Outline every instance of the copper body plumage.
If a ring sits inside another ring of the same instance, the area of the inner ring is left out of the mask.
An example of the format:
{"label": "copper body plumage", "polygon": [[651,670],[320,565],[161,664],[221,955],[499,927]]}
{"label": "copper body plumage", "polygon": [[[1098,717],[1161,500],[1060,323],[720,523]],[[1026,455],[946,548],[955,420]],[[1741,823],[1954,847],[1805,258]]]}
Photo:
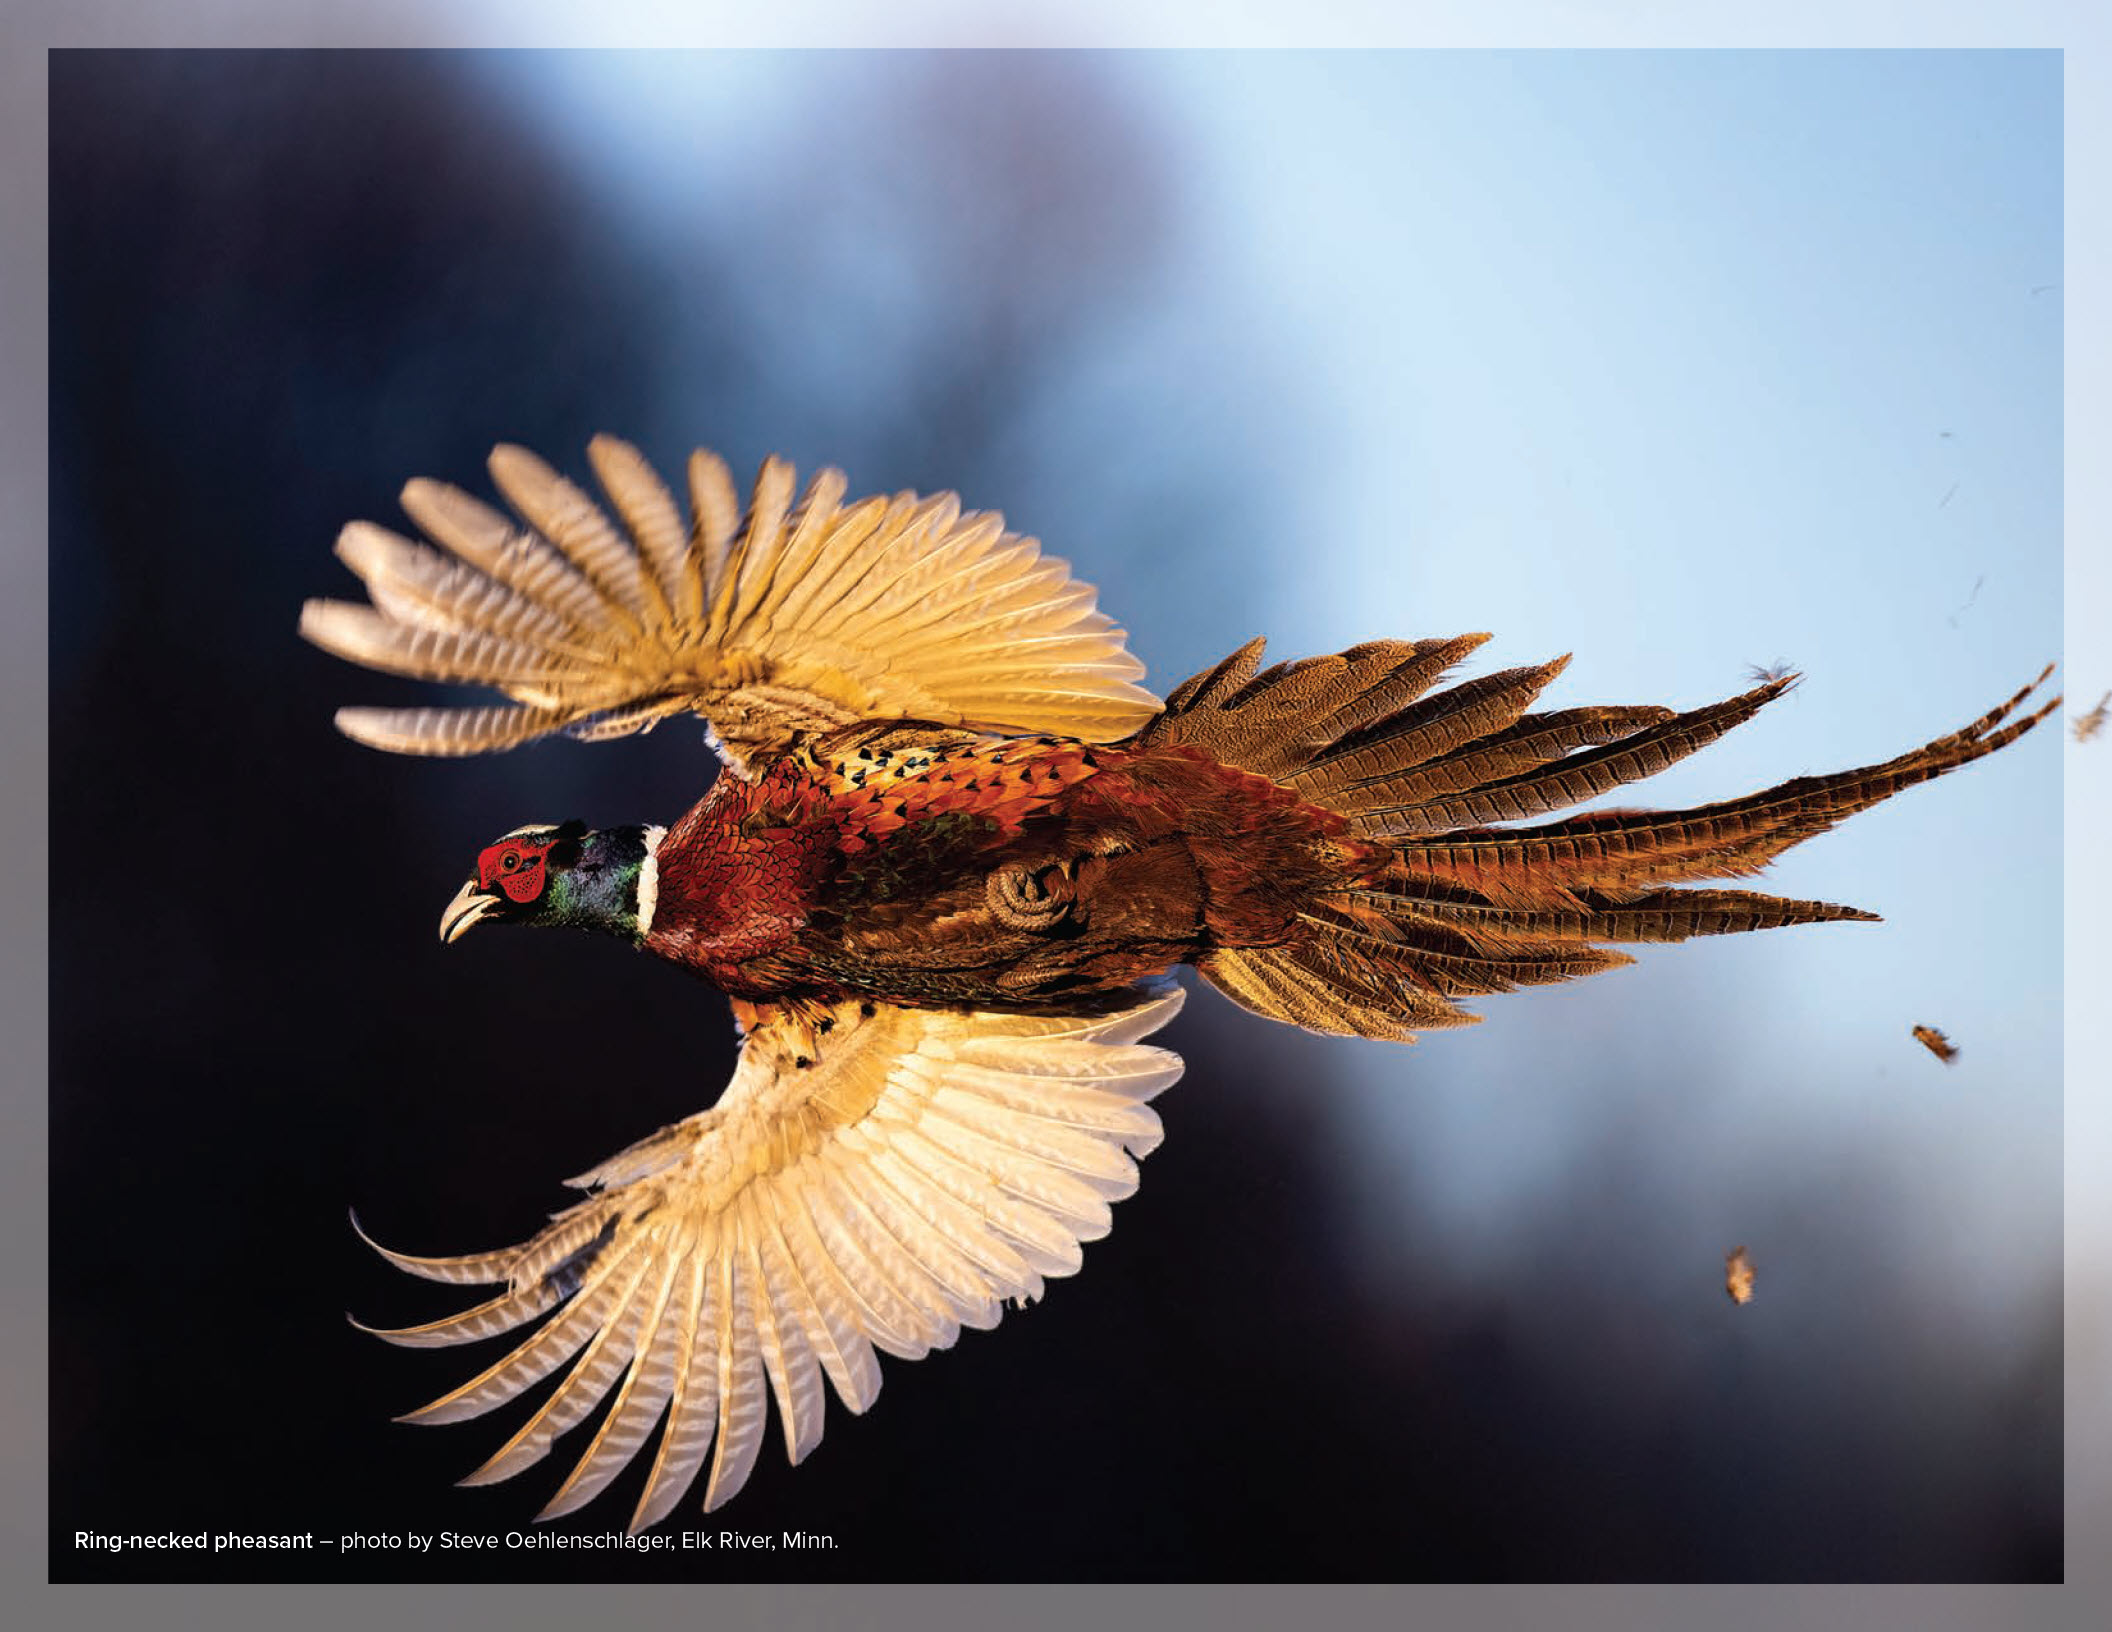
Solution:
{"label": "copper body plumage", "polygon": [[345,734],[393,753],[472,754],[559,733],[597,741],[700,714],[725,768],[694,808],[664,828],[525,827],[486,849],[442,924],[449,940],[480,922],[562,923],[617,934],[728,994],[745,1039],[736,1075],[716,1104],[571,1181],[588,1195],[521,1247],[448,1259],[385,1254],[414,1275],[499,1289],[462,1316],[380,1335],[411,1345],[464,1343],[544,1322],[481,1374],[411,1418],[449,1422],[491,1410],[569,1361],[567,1376],[471,1482],[508,1477],[611,1401],[546,1515],[580,1507],[657,1438],[633,1527],[659,1522],[700,1476],[706,1509],[732,1497],[754,1465],[771,1400],[795,1462],[821,1437],[826,1382],[856,1412],[878,1393],[876,1350],[914,1359],[1075,1271],[1161,1134],[1150,1100],[1181,1073],[1176,1055],[1145,1043],[1182,1001],[1165,976],[1182,963],[1249,1010],[1319,1032],[1391,1039],[1478,1019],[1460,1001],[1630,962],[1614,945],[1875,916],[1855,908],[1723,887],[1860,809],[2003,748],[2056,708],[2023,690],[1960,729],[1887,761],[1684,811],[1613,810],[1540,821],[1691,755],[1784,693],[1796,677],[1770,670],[1736,697],[1682,712],[1652,705],[1534,709],[1566,659],[1444,682],[1488,636],[1381,641],[1264,670],[1258,639],[1158,700],[1089,588],[994,516],[908,493],[845,505],[843,477],[825,470],[795,499],[792,469],[767,460],[745,505],[713,455],[691,457],[686,511],[633,448],[604,436],[588,455],[616,517],[529,453],[502,446],[490,467],[519,522],[448,486],[411,482],[403,505],[439,549],[355,522],[338,544],[372,603],[309,602],[302,633],[352,662],[430,680],[491,685],[507,701],[486,707],[340,711]]}

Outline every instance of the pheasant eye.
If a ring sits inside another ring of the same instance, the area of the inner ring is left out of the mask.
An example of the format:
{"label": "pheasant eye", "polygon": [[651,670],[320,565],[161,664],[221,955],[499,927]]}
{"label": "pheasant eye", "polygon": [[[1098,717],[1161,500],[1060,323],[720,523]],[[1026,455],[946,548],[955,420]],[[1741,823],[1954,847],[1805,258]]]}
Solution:
{"label": "pheasant eye", "polygon": [[504,871],[513,871],[520,865],[521,857],[519,853],[514,851],[507,851],[501,859],[501,866]]}

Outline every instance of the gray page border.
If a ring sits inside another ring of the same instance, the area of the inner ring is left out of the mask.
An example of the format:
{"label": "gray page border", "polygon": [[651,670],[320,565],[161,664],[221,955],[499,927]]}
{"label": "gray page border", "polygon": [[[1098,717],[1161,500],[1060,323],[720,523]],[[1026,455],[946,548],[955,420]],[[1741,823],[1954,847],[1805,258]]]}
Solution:
{"label": "gray page border", "polygon": [[[756,5],[550,7],[516,24],[498,4],[361,5],[360,0],[174,0],[150,6],[134,0],[39,0],[0,23],[0,620],[0,705],[8,767],[0,799],[16,862],[0,913],[0,1034],[14,1041],[5,1073],[0,1202],[13,1250],[0,1265],[5,1307],[33,1311],[0,1373],[0,1555],[34,1626],[154,1621],[234,1626],[404,1614],[416,1621],[504,1616],[508,1625],[574,1624],[609,1611],[604,1587],[52,1587],[46,1577],[47,1146],[48,684],[47,50],[59,46],[551,44],[902,45],[1898,46],[2064,48],[2066,69],[2069,647],[2087,653],[2112,627],[2106,572],[2078,570],[2107,554],[2108,404],[2104,155],[2112,108],[2112,27],[2067,4],[1930,3],[1904,14],[1883,0],[1782,0],[1766,9],[1657,4],[1580,8],[1549,0],[1431,4],[1399,22],[1359,0],[1253,0],[1236,11],[1166,0],[1048,6],[1040,20],[936,1],[876,8],[852,0]],[[1264,1588],[627,1586],[623,1610],[735,1626],[1074,1626],[1082,1613],[1111,1621],[1271,1627],[1319,1611],[1331,1624],[1597,1628],[1834,1626],[1927,1629],[2112,1625],[2105,1542],[2112,1539],[2112,1474],[2105,1452],[2112,1397],[2100,1310],[2067,1324],[2068,1584],[2060,1587],[1332,1587]],[[2112,1168],[2108,1115],[2076,1079],[2107,958],[2070,933],[2068,971],[2069,1305],[2094,1293],[2108,1245],[2074,1203]],[[2071,794],[2066,835],[2072,860],[2104,814],[2077,811]]]}

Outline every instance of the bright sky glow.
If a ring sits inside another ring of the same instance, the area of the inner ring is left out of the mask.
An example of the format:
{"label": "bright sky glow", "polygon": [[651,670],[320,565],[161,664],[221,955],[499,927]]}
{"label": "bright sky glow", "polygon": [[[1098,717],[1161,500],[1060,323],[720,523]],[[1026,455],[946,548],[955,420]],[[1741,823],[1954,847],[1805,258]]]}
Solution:
{"label": "bright sky glow", "polygon": [[[1744,688],[1748,666],[1790,662],[1809,678],[1765,716],[1623,801],[1666,805],[1735,796],[1791,775],[1873,762],[1964,724],[2061,654],[2062,106],[2057,53],[1128,54],[1100,64],[1159,147],[1172,183],[1173,263],[1106,312],[1068,380],[1037,406],[1054,446],[1093,446],[1093,469],[1020,467],[1010,491],[977,492],[1097,579],[1162,687],[1259,630],[1287,657],[1377,636],[1494,631],[1474,672],[1575,652],[1547,701],[1696,703]],[[1641,966],[1554,991],[1484,1001],[1485,1025],[1402,1048],[1265,1037],[1294,1081],[1301,1048],[1341,1049],[1354,1086],[1314,1105],[1335,1119],[1379,1287],[1426,1250],[1462,1279],[1563,1254],[1575,1219],[1555,1199],[1618,1177],[1661,1233],[1627,1272],[1677,1285],[1685,1243],[1793,1245],[1810,1278],[1888,1270],[1957,1302],[1969,1328],[2000,1344],[2058,1271],[2061,1100],[2060,783],[2065,721],[1992,762],[1901,797],[1778,863],[1768,888],[1870,906],[1889,921],[1641,951]],[[551,109],[550,133],[648,258],[678,253],[684,234],[769,199],[783,151],[813,134],[844,90],[909,72],[891,57],[501,55],[480,69]],[[810,272],[785,351],[783,401],[836,399],[859,356],[887,355],[889,316],[928,300],[876,241],[864,275]],[[1206,539],[1095,499],[1096,473],[1215,456],[1241,525]],[[840,156],[881,191],[921,184],[884,145]],[[1946,1027],[1965,1052],[1947,1072],[1909,1039],[1917,1021]],[[1404,1238],[1388,1199],[1411,1190],[1445,1239]],[[819,434],[789,411],[786,424],[742,427],[766,446]],[[1871,1234],[1864,1256],[1825,1262],[1841,1230]]]}

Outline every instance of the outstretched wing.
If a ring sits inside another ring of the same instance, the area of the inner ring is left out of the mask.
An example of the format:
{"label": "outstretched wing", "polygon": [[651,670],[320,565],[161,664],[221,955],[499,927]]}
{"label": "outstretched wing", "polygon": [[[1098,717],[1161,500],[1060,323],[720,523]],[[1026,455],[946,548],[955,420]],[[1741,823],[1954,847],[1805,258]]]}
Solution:
{"label": "outstretched wing", "polygon": [[589,444],[590,463],[623,524],[621,530],[588,495],[522,448],[501,445],[491,456],[490,473],[526,528],[455,488],[420,478],[403,489],[403,508],[446,554],[363,521],[347,526],[336,550],[367,586],[373,605],[314,599],[302,608],[301,634],[330,652],[369,667],[435,681],[489,684],[513,702],[474,708],[340,709],[336,724],[357,741],[399,753],[458,755],[504,749],[559,730],[593,740],[636,732],[675,712],[704,714],[732,766],[782,747],[793,734],[873,718],[919,719],[1011,734],[1054,734],[1108,742],[1131,733],[1158,709],[1119,628],[1095,609],[1095,591],[992,513],[962,513],[956,495],[873,497],[845,507],[843,474],[823,469],[794,503],[794,469],[775,457],[764,462],[744,516],[723,461],[700,449],[688,463],[689,519],[635,448],[605,435]]}
{"label": "outstretched wing", "polygon": [[377,1335],[410,1347],[457,1344],[509,1332],[555,1309],[555,1317],[473,1380],[403,1420],[448,1423],[488,1412],[578,1355],[567,1378],[468,1483],[490,1483],[526,1469],[616,1388],[602,1423],[541,1517],[570,1512],[591,1499],[640,1452],[657,1422],[667,1417],[632,1529],[663,1519],[710,1457],[703,1507],[711,1511],[733,1496],[753,1468],[774,1393],[790,1461],[802,1461],[823,1431],[824,1375],[852,1412],[864,1412],[881,1386],[874,1348],[909,1359],[952,1344],[962,1326],[994,1327],[1004,1300],[1038,1298],[1045,1278],[1077,1271],[1081,1244],[1108,1232],[1110,1204],[1135,1190],[1135,1160],[1160,1143],[1160,1123],[1147,1101],[1181,1075],[1176,1054],[1136,1043],[1175,1015],[1183,994],[1167,987],[1124,1009],[1077,1017],[976,1013],[848,1003],[799,1016],[764,1010],[720,1103],[635,1145],[572,1183],[596,1192],[518,1248],[460,1258],[419,1258],[376,1249],[411,1274],[454,1283],[504,1283],[504,1292],[451,1319]]}

